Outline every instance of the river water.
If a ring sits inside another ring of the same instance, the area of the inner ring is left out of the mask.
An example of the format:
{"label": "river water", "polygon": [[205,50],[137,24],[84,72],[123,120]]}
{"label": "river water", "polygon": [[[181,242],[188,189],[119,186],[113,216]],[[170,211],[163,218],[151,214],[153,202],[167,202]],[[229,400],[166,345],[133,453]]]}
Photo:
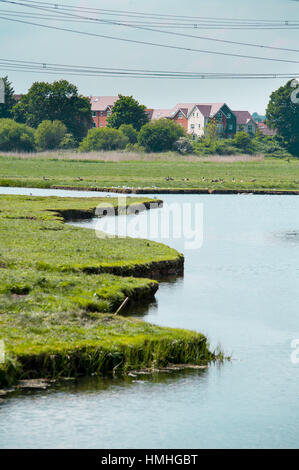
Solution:
{"label": "river water", "polygon": [[[299,448],[299,364],[292,340],[299,339],[298,289],[299,285],[299,199],[295,196],[239,195],[162,195],[165,203],[190,203],[192,207],[199,203],[203,206],[203,245],[196,249],[186,249],[183,238],[172,237],[161,240],[185,254],[185,272],[183,277],[167,279],[161,283],[155,302],[134,312],[139,317],[156,324],[192,329],[206,333],[213,348],[219,343],[225,352],[232,355],[232,360],[221,365],[212,365],[208,370],[156,375],[152,377],[119,379],[93,378],[57,385],[50,390],[22,393],[11,397],[0,405],[0,448],[41,448],[263,448]],[[1,188],[1,193],[11,193],[70,196],[100,196],[101,193]],[[101,228],[108,220],[80,222],[82,226]],[[148,214],[142,213],[131,217],[144,222]],[[164,217],[166,208],[155,210]],[[159,235],[151,237],[159,240]]]}

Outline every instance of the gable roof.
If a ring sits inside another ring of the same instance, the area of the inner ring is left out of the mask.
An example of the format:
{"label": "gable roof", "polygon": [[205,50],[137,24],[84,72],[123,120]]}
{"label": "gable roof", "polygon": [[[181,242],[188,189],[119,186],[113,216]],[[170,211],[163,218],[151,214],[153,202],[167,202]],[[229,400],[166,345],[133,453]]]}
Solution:
{"label": "gable roof", "polygon": [[212,117],[226,104],[224,103],[186,103],[184,104],[179,104],[175,107],[179,107],[182,111],[182,109],[186,109],[187,110],[187,114],[188,118],[189,116],[193,111],[195,107],[197,107],[199,111],[203,114],[203,116],[207,118]]}
{"label": "gable roof", "polygon": [[199,105],[202,106],[210,106],[210,116],[208,117],[212,117],[216,115],[214,114],[217,114],[225,104],[224,102],[222,103],[204,103]]}
{"label": "gable roof", "polygon": [[105,111],[108,107],[112,107],[117,100],[118,100],[118,96],[90,96],[89,99],[91,103],[91,110],[94,111]]}
{"label": "gable roof", "polygon": [[172,112],[171,117],[174,118],[175,118],[175,117],[178,113],[182,113],[187,119],[188,113],[188,108],[182,107],[180,107],[176,109]]}
{"label": "gable roof", "polygon": [[251,121],[255,122],[251,114],[247,111],[233,111],[237,119],[237,124],[240,125],[245,125],[249,123]]}
{"label": "gable roof", "polygon": [[209,118],[215,116],[221,109],[226,103],[178,103],[171,109],[157,109],[151,110],[151,119],[168,118],[174,118],[180,110],[187,119],[193,111],[196,106],[201,113],[202,113],[204,117]]}
{"label": "gable roof", "polygon": [[172,110],[172,117],[173,117],[178,113],[176,112],[180,111],[187,117],[188,115],[194,107],[195,105],[195,103],[179,103],[175,105],[175,106]]}

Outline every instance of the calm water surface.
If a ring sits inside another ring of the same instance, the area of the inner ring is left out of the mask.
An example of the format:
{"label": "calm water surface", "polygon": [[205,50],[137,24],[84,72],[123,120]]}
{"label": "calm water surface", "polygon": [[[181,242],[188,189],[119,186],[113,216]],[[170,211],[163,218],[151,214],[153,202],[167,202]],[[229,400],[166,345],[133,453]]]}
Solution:
{"label": "calm water surface", "polygon": [[[57,386],[50,390],[13,396],[0,405],[0,447],[109,448],[299,448],[299,365],[291,363],[291,341],[299,337],[298,289],[299,285],[299,198],[293,196],[213,195],[162,195],[164,202],[202,203],[204,208],[204,239],[202,247],[196,250],[185,250],[183,239],[172,238],[167,243],[185,254],[185,277],[162,282],[155,301],[148,307],[134,313],[147,321],[162,325],[194,329],[207,334],[213,347],[220,343],[225,352],[233,354],[233,360],[221,366],[212,366],[204,372],[185,372],[173,375],[166,374],[140,379],[85,379],[77,383],[69,383]],[[46,190],[35,190],[36,195],[91,196],[100,194]],[[94,220],[81,224],[93,228],[98,221]],[[140,223],[149,215],[143,213],[138,216]],[[10,191],[1,187],[1,193]],[[21,193],[34,191],[21,189]]]}

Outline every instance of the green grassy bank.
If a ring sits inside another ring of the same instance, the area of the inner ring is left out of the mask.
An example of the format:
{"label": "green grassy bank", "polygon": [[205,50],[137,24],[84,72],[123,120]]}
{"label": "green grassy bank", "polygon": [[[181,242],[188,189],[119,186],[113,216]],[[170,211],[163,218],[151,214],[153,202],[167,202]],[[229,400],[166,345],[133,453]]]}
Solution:
{"label": "green grassy bank", "polygon": [[249,156],[245,161],[235,161],[229,157],[222,157],[220,161],[216,161],[194,157],[178,157],[172,160],[160,157],[155,160],[108,161],[109,155],[98,156],[98,160],[88,160],[88,153],[80,158],[80,154],[74,154],[74,160],[63,156],[50,158],[45,156],[21,158],[17,156],[0,156],[0,186],[20,186],[50,188],[55,186],[81,188],[102,188],[121,187],[157,189],[179,189],[190,190],[194,189],[211,190],[265,190],[294,191],[299,190],[299,159],[284,160],[271,158],[258,159]]}
{"label": "green grassy bank", "polygon": [[[97,238],[92,230],[73,227],[64,223],[67,218],[77,214],[92,217],[97,206],[103,207],[107,200],[103,198],[71,198],[11,196],[0,196],[0,339],[5,343],[5,361],[0,366],[0,386],[11,385],[19,379],[65,377],[126,370],[139,368],[164,366],[169,363],[182,363],[205,364],[215,356],[209,352],[206,337],[197,333],[154,326],[132,318],[124,318],[112,315],[127,296],[131,303],[151,300],[158,288],[157,281],[132,276],[149,275],[154,271],[164,273],[183,268],[183,256],[163,244],[127,238]],[[149,200],[134,197],[134,207],[141,203],[149,204]],[[116,205],[117,199],[109,198],[109,204]]]}

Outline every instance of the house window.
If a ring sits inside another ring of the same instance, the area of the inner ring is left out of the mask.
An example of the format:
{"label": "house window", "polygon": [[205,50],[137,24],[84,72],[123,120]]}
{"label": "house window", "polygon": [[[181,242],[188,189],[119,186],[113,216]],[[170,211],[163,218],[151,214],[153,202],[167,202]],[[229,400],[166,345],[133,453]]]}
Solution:
{"label": "house window", "polygon": [[201,124],[198,124],[198,128],[202,127],[201,126]]}
{"label": "house window", "polygon": [[103,127],[103,123],[101,121],[100,123],[100,127]]}
{"label": "house window", "polygon": [[110,116],[111,114],[111,110],[108,110],[107,112],[107,116]]}
{"label": "house window", "polygon": [[232,118],[231,117],[231,113],[228,113],[227,116],[228,119]]}
{"label": "house window", "polygon": [[96,117],[96,112],[94,110],[92,113],[93,118],[94,117]]}
{"label": "house window", "polygon": [[96,127],[96,123],[94,122],[93,121],[92,127],[95,128]]}
{"label": "house window", "polygon": [[194,129],[195,127],[195,125],[193,124],[191,124],[191,129]]}
{"label": "house window", "polygon": [[103,116],[103,111],[101,111],[100,114],[100,116]]}
{"label": "house window", "polygon": [[252,125],[248,125],[248,130],[251,134],[252,130]]}
{"label": "house window", "polygon": [[228,128],[230,131],[233,130],[233,126],[231,123],[228,127]]}
{"label": "house window", "polygon": [[178,113],[178,119],[182,119],[183,117],[183,115],[181,111]]}
{"label": "house window", "polygon": [[217,115],[217,120],[218,122],[222,121],[222,114],[220,111]]}

